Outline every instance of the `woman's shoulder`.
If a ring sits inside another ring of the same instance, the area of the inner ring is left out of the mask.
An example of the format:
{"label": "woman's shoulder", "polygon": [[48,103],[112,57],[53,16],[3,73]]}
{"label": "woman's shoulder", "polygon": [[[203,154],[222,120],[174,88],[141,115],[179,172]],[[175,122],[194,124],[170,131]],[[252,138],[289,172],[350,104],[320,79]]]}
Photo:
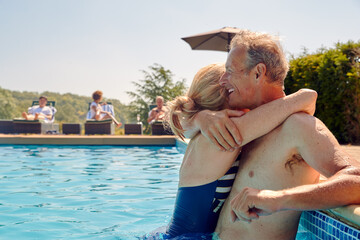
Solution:
{"label": "woman's shoulder", "polygon": [[200,133],[191,139],[191,142],[193,142],[193,147],[197,149],[196,153],[203,157],[200,159],[206,159],[205,161],[209,162],[214,161],[218,163],[219,159],[223,159],[220,161],[226,162],[228,158],[229,162],[230,161],[234,160],[234,156],[235,156],[239,153],[241,149],[236,149],[233,151],[221,151],[218,147],[211,143],[209,139],[202,134]]}
{"label": "woman's shoulder", "polygon": [[191,140],[190,142],[198,151],[196,152],[201,152],[201,155],[208,155],[216,154],[220,152],[209,140],[204,135],[199,132],[199,133],[194,136]]}

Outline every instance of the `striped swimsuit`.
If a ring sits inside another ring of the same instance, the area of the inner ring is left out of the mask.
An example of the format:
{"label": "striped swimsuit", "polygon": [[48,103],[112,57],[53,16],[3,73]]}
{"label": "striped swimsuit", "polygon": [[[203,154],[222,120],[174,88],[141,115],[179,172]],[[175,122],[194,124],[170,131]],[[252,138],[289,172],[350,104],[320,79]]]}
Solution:
{"label": "striped swimsuit", "polygon": [[170,223],[167,229],[167,233],[172,237],[178,236],[187,233],[205,233],[214,232],[221,209],[226,199],[230,193],[239,165],[239,156],[225,175],[214,182],[198,186],[190,187],[180,187],[177,194],[174,212]]}

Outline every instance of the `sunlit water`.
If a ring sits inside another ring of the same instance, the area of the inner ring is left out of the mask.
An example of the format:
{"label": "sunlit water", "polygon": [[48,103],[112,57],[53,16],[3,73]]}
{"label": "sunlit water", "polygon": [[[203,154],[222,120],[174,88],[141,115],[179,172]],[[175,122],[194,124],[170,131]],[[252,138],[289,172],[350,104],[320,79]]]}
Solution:
{"label": "sunlit water", "polygon": [[179,153],[175,147],[56,147],[31,146],[1,146],[0,151],[0,239],[133,239],[169,222],[172,213],[177,187],[179,168],[183,154]]}
{"label": "sunlit water", "polygon": [[17,146],[0,146],[0,239],[136,239],[157,228],[168,224],[173,210],[178,180],[178,173],[183,155],[174,147],[121,147],[97,146],[81,147]]}

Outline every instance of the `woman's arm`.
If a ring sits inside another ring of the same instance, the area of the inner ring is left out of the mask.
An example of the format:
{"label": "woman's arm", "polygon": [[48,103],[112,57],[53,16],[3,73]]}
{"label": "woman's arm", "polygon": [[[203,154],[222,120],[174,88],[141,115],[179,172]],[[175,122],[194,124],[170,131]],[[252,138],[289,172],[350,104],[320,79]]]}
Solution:
{"label": "woman's arm", "polygon": [[238,118],[232,118],[232,119],[239,130],[243,139],[241,146],[245,145],[249,142],[266,134],[278,126],[289,117],[292,113],[303,111],[309,114],[313,115],[315,111],[315,106],[317,97],[317,93],[315,91],[308,89],[301,89],[295,93],[260,106],[250,111],[243,116]]}

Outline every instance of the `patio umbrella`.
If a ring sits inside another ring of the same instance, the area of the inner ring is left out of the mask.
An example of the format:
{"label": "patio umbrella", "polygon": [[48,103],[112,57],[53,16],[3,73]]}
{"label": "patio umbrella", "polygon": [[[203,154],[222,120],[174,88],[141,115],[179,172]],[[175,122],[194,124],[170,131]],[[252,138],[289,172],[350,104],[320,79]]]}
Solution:
{"label": "patio umbrella", "polygon": [[236,34],[240,32],[240,29],[233,27],[225,27],[220,29],[191,36],[182,38],[182,40],[186,41],[191,47],[194,50],[204,50],[225,51],[229,51],[228,46],[229,45],[231,40]]}

